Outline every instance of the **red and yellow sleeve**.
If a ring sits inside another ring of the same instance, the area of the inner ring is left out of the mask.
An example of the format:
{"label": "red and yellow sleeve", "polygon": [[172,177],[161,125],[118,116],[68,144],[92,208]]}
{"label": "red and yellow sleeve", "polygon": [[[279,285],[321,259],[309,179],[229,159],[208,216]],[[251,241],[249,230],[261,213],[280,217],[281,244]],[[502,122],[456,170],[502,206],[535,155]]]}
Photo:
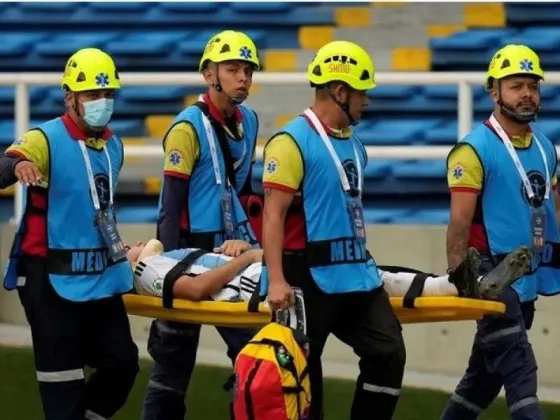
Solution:
{"label": "red and yellow sleeve", "polygon": [[47,140],[42,132],[38,130],[31,130],[25,134],[6,149],[5,154],[8,155],[28,160],[36,164],[46,182],[49,172],[49,153]]}
{"label": "red and yellow sleeve", "polygon": [[449,188],[453,192],[472,192],[479,193],[483,186],[483,168],[478,156],[472,147],[468,144],[464,144],[453,150],[448,159],[447,166],[447,180]]}
{"label": "red and yellow sleeve", "polygon": [[166,136],[164,146],[165,152],[164,175],[186,179],[189,179],[195,163],[199,156],[199,147],[196,133],[192,125],[182,122],[173,127]]}
{"label": "red and yellow sleeve", "polygon": [[303,162],[301,154],[293,138],[286,134],[280,134],[272,139],[266,146],[264,152],[263,185],[266,188],[281,190],[289,192],[297,192],[303,179]]}

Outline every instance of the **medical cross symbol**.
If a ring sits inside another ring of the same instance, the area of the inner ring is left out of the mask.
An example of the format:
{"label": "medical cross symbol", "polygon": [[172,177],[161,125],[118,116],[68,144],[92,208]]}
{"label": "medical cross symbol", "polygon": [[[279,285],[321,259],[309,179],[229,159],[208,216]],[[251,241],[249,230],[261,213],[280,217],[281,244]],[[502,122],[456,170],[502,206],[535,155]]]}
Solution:
{"label": "medical cross symbol", "polygon": [[267,166],[267,171],[270,173],[274,172],[276,168],[276,162],[272,161],[270,161]]}
{"label": "medical cross symbol", "polygon": [[175,152],[173,152],[170,156],[169,158],[171,163],[175,165],[179,164],[181,160],[181,158],[179,154]]}
{"label": "medical cross symbol", "polygon": [[245,46],[241,48],[240,48],[239,52],[240,56],[241,57],[245,59],[251,59],[252,57],[252,50]]}
{"label": "medical cross symbol", "polygon": [[96,77],[96,85],[100,87],[104,87],[108,85],[109,83],[109,77],[107,74],[103,73],[99,73]]}
{"label": "medical cross symbol", "polygon": [[533,71],[533,62],[526,59],[525,59],[520,62],[520,69],[523,71]]}
{"label": "medical cross symbol", "polygon": [[460,167],[455,167],[453,173],[455,178],[457,178],[457,179],[461,177],[463,173],[463,169]]}

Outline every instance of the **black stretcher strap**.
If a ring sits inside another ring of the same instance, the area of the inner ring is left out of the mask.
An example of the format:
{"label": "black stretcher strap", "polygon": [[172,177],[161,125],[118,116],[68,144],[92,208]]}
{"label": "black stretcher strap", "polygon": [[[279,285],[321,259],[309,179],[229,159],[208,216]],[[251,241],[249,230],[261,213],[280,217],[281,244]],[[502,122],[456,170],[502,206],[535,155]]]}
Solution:
{"label": "black stretcher strap", "polygon": [[391,273],[402,272],[412,273],[416,274],[410,286],[403,299],[403,307],[408,308],[415,308],[415,299],[421,296],[424,288],[425,284],[427,278],[434,275],[429,273],[425,273],[418,270],[405,267],[397,266],[383,266],[379,265],[378,268],[384,271],[391,272]]}
{"label": "black stretcher strap", "polygon": [[208,253],[207,251],[200,249],[190,253],[189,255],[175,265],[166,275],[163,282],[162,301],[164,308],[173,309],[173,288],[174,284],[195,261],[202,256]]}

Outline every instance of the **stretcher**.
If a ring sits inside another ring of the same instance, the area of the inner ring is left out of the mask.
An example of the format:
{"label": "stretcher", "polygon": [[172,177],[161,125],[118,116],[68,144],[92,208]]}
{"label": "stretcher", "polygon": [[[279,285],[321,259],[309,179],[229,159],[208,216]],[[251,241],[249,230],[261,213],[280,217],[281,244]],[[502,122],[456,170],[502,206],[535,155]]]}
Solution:
{"label": "stretcher", "polygon": [[[173,309],[163,308],[162,299],[157,297],[128,294],[123,297],[128,313],[132,315],[182,322],[231,327],[259,327],[271,322],[272,314],[267,305],[263,303],[259,304],[258,312],[249,312],[247,302],[216,302],[212,301],[194,302],[177,299],[173,300]],[[413,308],[405,307],[402,297],[391,297],[391,303],[396,314],[402,324],[437,322],[472,320],[480,319],[485,315],[496,315],[505,313],[505,306],[502,302],[453,297],[420,297],[415,299]]]}

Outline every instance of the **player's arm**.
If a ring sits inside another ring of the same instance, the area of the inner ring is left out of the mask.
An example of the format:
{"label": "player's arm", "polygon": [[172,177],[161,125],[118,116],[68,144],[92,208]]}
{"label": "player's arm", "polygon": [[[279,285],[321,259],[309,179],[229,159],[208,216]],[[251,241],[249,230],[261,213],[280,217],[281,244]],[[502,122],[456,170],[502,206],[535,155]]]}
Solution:
{"label": "player's arm", "polygon": [[158,222],[158,239],[163,243],[165,251],[180,248],[180,237],[181,215],[184,211],[188,211],[188,202],[189,180],[196,161],[199,155],[199,149],[197,135],[192,125],[184,122],[176,125],[171,129],[164,140],[164,151],[165,155],[163,184],[161,196],[161,209]]}
{"label": "player's arm", "polygon": [[448,158],[447,165],[447,179],[451,194],[450,218],[447,230],[447,237],[446,241],[448,268],[453,270],[465,259],[471,227],[479,195],[483,185],[483,170],[482,165],[477,154],[470,145],[464,144],[454,149]]}
{"label": "player's arm", "polygon": [[48,173],[48,146],[46,138],[40,130],[32,130],[25,134],[8,148],[0,159],[0,189],[3,189],[17,182],[18,180],[27,185],[38,185],[44,180],[44,176]]}
{"label": "player's arm", "polygon": [[173,290],[173,294],[175,298],[183,299],[193,301],[200,301],[208,299],[211,295],[218,292],[228,283],[233,280],[238,273],[254,262],[260,261],[263,252],[259,250],[250,250],[231,260],[226,263],[194,277],[187,275],[183,275],[174,283]]}
{"label": "player's arm", "polygon": [[295,142],[291,137],[285,134],[281,134],[269,142],[265,148],[263,175],[263,186],[265,192],[263,218],[263,242],[264,256],[269,274],[270,283],[283,279],[282,258],[284,239],[284,225],[287,212],[303,179],[303,163],[300,151]]}

